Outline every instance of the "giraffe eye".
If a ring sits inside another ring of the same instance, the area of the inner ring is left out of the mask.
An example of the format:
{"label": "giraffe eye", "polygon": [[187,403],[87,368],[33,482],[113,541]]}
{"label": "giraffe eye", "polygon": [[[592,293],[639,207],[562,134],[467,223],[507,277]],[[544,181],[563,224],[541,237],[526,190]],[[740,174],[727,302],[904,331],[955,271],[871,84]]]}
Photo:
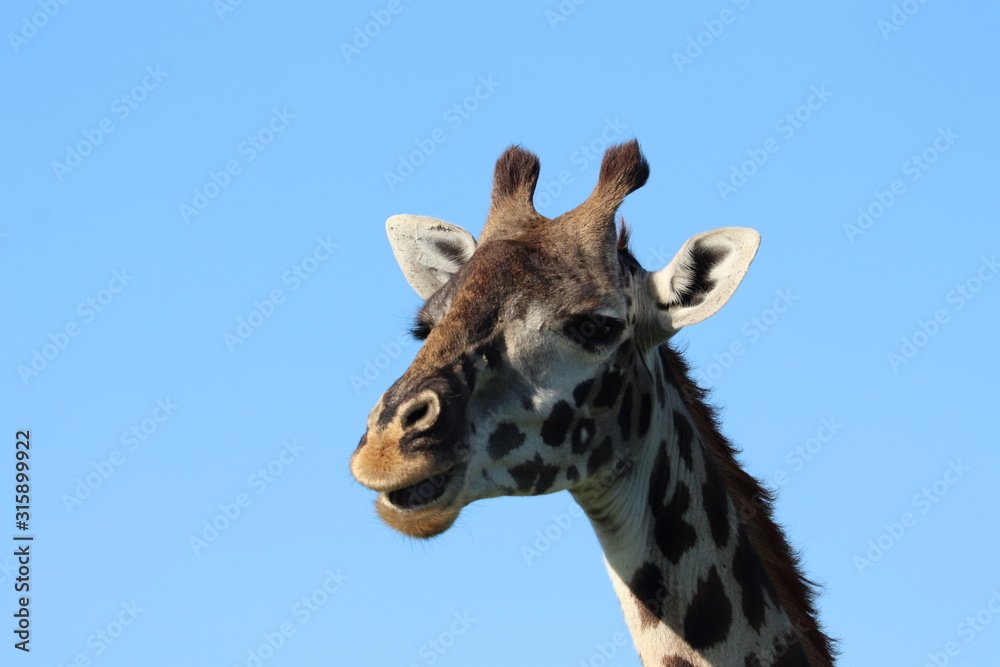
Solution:
{"label": "giraffe eye", "polygon": [[565,325],[563,333],[589,351],[598,351],[613,341],[622,330],[622,322],[616,319],[599,315],[583,315],[573,319]]}

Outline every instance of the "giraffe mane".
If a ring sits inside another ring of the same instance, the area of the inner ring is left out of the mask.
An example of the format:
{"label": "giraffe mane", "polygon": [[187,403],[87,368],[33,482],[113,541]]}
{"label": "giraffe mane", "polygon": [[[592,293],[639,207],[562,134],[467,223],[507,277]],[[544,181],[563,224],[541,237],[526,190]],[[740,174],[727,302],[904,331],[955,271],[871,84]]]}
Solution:
{"label": "giraffe mane", "polygon": [[617,244],[617,249],[620,251],[626,251],[631,255],[629,250],[630,246],[630,241],[632,230],[626,223],[623,216],[619,218],[619,230]]}

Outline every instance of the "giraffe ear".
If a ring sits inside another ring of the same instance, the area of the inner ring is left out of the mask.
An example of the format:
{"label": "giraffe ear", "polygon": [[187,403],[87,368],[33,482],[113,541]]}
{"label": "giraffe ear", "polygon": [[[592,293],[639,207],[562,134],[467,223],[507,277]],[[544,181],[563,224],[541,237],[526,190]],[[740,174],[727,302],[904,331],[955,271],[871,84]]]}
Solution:
{"label": "giraffe ear", "polygon": [[650,276],[650,288],[655,298],[661,325],[666,331],[671,332],[706,319],[715,313],[730,299],[746,273],[757,251],[760,241],[759,233],[749,228],[729,227],[698,234],[689,239],[666,267]]}
{"label": "giraffe ear", "polygon": [[410,215],[394,215],[387,220],[386,229],[393,252],[407,280],[420,297],[426,300],[445,284],[471,257],[476,248],[476,241],[467,231],[460,227],[431,217]]}

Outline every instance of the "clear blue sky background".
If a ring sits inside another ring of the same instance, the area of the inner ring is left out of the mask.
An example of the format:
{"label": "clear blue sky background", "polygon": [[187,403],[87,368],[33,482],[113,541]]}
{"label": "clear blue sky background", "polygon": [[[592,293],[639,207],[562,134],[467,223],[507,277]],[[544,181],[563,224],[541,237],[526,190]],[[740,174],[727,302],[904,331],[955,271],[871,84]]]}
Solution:
{"label": "clear blue sky background", "polygon": [[[953,665],[993,665],[1000,647],[1000,541],[997,536],[997,266],[997,6],[909,1],[893,21],[893,2],[561,3],[556,2],[245,2],[228,12],[210,0],[159,3],[14,1],[3,8],[0,272],[5,315],[0,352],[0,526],[0,665],[253,665],[255,653],[268,665],[484,666],[601,664],[597,647],[627,633],[590,526],[571,512],[569,495],[493,500],[469,508],[453,531],[430,543],[411,542],[381,526],[372,510],[373,494],[352,481],[346,464],[378,395],[404,370],[418,346],[400,337],[418,303],[393,260],[382,225],[392,213],[432,214],[478,232],[485,217],[494,160],[507,144],[521,143],[542,157],[538,209],[553,216],[579,203],[592,189],[605,139],[639,139],[652,167],[651,179],[623,205],[640,262],[660,269],[689,235],[738,224],[761,230],[764,244],[742,288],[716,317],[680,334],[750,470],[779,488],[778,513],[811,576],[826,586],[818,605],[829,633],[842,639],[844,665],[925,665],[933,654]],[[31,430],[32,653],[13,650],[14,432]],[[638,665],[629,640],[606,664]]]}

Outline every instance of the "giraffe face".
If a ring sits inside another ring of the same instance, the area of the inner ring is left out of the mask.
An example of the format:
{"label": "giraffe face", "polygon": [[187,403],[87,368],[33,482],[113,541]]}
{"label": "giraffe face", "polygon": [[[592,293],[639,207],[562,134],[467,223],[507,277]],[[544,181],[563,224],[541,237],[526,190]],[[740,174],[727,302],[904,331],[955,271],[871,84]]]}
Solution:
{"label": "giraffe face", "polygon": [[413,331],[425,341],[409,369],[387,390],[369,416],[367,430],[351,459],[351,471],[362,484],[379,492],[376,511],[391,526],[411,536],[430,537],[446,530],[470,501],[503,495],[537,495],[592,484],[608,484],[630,464],[631,453],[649,428],[653,397],[652,379],[643,370],[642,356],[686,324],[705,318],[725,302],[718,292],[741,267],[732,258],[756,249],[756,233],[732,228],[693,238],[664,271],[648,275],[615,239],[614,212],[623,197],[644,182],[649,170],[634,143],[608,151],[596,192],[580,207],[552,221],[541,217],[529,203],[538,174],[535,156],[511,148],[498,163],[491,213],[479,243],[461,228],[430,218],[397,215],[386,223],[394,251],[411,285],[425,300]]}
{"label": "giraffe face", "polygon": [[[595,402],[604,374],[633,349],[634,320],[621,289],[595,281],[586,283],[556,255],[523,243],[498,239],[481,245],[472,257],[421,309],[414,330],[425,342],[409,370],[387,391],[369,417],[369,427],[351,465],[357,479],[382,492],[377,501],[378,512],[389,524],[407,534],[422,536],[446,530],[464,504],[497,495],[533,495],[566,489],[604,472],[613,464],[610,426],[618,430],[615,411],[621,388],[620,373]],[[373,447],[386,451],[377,459]]]}

